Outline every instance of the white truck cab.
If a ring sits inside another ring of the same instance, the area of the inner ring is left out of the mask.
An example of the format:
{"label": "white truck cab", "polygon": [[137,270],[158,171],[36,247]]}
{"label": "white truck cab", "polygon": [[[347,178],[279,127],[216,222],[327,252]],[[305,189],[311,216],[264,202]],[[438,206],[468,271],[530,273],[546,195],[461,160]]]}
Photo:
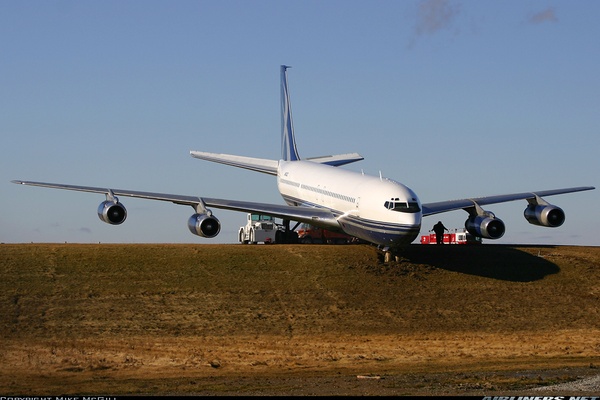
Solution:
{"label": "white truck cab", "polygon": [[239,234],[239,242],[243,244],[249,244],[247,243],[255,244],[261,242],[267,244],[276,242],[276,235],[279,228],[278,224],[276,224],[274,219],[272,216],[250,213],[247,216],[247,222],[245,226],[240,227]]}

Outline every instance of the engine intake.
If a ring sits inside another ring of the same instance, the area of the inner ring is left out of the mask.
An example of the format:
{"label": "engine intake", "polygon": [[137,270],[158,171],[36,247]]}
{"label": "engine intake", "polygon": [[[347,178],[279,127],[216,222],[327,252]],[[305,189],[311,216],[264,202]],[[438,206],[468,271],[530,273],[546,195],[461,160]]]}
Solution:
{"label": "engine intake", "polygon": [[465,222],[465,227],[469,233],[475,236],[490,239],[497,239],[503,236],[505,232],[505,226],[503,221],[491,215],[475,215],[468,218]]}
{"label": "engine intake", "polygon": [[529,223],[531,224],[548,227],[559,227],[565,222],[565,214],[563,210],[556,206],[548,204],[549,205],[542,205],[530,204],[524,211],[524,216]]}
{"label": "engine intake", "polygon": [[127,212],[125,207],[120,203],[116,201],[110,200],[106,200],[99,205],[98,210],[98,215],[101,220],[112,225],[118,225],[124,222],[127,216]]}
{"label": "engine intake", "polygon": [[196,213],[189,218],[188,223],[188,227],[191,233],[203,237],[208,238],[212,238],[218,235],[220,231],[220,222],[216,217],[203,214]]}

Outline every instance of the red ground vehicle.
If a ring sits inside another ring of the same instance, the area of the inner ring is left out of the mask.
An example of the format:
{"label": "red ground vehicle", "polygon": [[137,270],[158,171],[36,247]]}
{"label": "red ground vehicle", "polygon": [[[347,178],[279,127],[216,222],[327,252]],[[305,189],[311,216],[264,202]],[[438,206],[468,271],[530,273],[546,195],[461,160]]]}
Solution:
{"label": "red ground vehicle", "polygon": [[355,242],[355,238],[347,234],[329,231],[306,223],[302,223],[297,231],[299,243],[312,244],[322,243],[335,244],[346,244]]}
{"label": "red ground vehicle", "polygon": [[[483,240],[479,237],[476,237],[467,232],[465,229],[455,229],[450,232],[444,234],[443,244],[481,244]],[[432,233],[428,235],[423,235],[420,240],[421,244],[437,244],[436,237],[436,233]]]}

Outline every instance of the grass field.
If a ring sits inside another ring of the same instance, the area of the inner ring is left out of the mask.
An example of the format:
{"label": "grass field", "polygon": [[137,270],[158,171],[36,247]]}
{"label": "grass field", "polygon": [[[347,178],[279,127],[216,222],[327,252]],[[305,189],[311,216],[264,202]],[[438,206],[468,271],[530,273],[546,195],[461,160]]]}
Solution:
{"label": "grass field", "polygon": [[473,246],[408,246],[397,262],[385,264],[375,248],[365,245],[334,246],[330,245],[167,245],[0,244],[0,315],[2,330],[0,356],[0,394],[478,394],[496,391],[521,390],[600,372],[600,248],[563,246],[516,247],[491,245]]}

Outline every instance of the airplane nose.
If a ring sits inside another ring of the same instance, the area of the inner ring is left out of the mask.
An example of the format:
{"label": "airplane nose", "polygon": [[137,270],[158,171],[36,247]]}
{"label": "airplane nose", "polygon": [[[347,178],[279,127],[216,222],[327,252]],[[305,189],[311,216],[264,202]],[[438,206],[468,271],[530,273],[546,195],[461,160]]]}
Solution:
{"label": "airplane nose", "polygon": [[420,228],[422,219],[422,217],[421,213],[410,213],[412,214],[407,214],[402,216],[402,223],[416,227]]}

